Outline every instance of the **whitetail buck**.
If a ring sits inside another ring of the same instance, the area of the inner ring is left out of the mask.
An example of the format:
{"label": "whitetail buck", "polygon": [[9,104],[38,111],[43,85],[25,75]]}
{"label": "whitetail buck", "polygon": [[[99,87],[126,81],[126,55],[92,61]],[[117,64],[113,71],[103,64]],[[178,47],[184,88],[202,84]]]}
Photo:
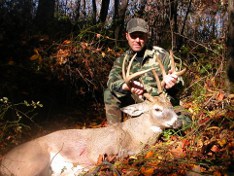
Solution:
{"label": "whitetail buck", "polygon": [[[71,129],[56,131],[45,136],[33,140],[18,146],[5,155],[2,160],[1,167],[1,171],[2,175],[27,176],[72,175],[76,175],[84,169],[95,165],[100,155],[114,155],[120,157],[137,154],[144,148],[146,144],[151,145],[155,143],[163,129],[172,127],[175,128],[179,127],[177,116],[172,107],[168,99],[163,94],[153,97],[146,93],[144,95],[147,99],[142,103],[131,105],[122,109],[126,113],[136,118],[131,118],[120,124],[101,128],[91,129]],[[129,75],[129,72],[131,64],[129,64],[126,75],[124,68],[123,71],[123,76],[126,82],[128,83],[135,77],[145,73],[145,72],[153,70],[156,78],[159,91],[162,91],[161,84],[158,77],[155,73],[154,69],[150,69],[142,72]],[[174,72],[179,75],[184,74],[181,72]],[[125,63],[125,59],[124,58],[123,67]],[[77,166],[82,166],[82,169]]]}

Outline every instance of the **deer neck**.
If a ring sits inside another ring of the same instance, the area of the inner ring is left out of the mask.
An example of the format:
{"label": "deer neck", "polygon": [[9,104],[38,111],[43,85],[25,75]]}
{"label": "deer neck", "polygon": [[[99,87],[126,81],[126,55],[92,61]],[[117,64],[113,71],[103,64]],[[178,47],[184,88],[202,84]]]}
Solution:
{"label": "deer neck", "polygon": [[123,123],[122,129],[130,134],[133,139],[136,140],[141,143],[146,144],[154,143],[157,139],[158,135],[162,132],[162,130],[157,124],[153,124],[151,121],[151,118],[148,113],[147,115],[145,114],[144,116],[136,117],[138,118],[133,118],[129,119]]}

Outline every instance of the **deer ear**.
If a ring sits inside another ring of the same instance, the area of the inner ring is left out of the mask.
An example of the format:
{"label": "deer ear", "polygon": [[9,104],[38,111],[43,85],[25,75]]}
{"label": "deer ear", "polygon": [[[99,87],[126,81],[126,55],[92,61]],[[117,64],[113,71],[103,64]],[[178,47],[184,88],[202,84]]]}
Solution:
{"label": "deer ear", "polygon": [[145,112],[146,110],[147,112],[149,108],[147,108],[147,105],[146,107],[144,102],[142,103],[140,103],[127,106],[128,107],[121,108],[121,112],[122,111],[127,114],[134,117],[139,116]]}

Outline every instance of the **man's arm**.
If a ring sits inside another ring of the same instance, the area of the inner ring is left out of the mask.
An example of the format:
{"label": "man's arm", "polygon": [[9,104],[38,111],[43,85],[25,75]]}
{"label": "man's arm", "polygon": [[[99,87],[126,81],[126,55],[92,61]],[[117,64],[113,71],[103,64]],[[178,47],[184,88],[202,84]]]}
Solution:
{"label": "man's arm", "polygon": [[118,58],[117,57],[116,61],[115,61],[111,71],[110,70],[109,78],[107,84],[109,89],[113,92],[114,92],[117,97],[121,97],[127,95],[125,94],[134,93],[132,94],[142,95],[144,92],[144,86],[140,82],[136,81],[131,82],[131,87],[125,83],[122,77],[122,70],[123,56]]}
{"label": "man's arm", "polygon": [[123,57],[125,56],[120,56],[122,57],[117,58],[114,63],[112,68],[109,74],[107,85],[111,92],[113,92],[117,95],[115,96],[121,97],[129,93],[129,91],[122,89],[122,87],[124,83],[124,81],[122,77],[122,67]]}

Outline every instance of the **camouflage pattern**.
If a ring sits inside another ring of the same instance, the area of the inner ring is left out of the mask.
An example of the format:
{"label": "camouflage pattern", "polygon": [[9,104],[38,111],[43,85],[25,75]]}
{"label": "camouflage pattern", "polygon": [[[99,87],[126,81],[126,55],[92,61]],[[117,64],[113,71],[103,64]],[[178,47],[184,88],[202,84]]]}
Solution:
{"label": "camouflage pattern", "polygon": [[127,27],[126,29],[128,33],[139,32],[148,33],[148,31],[149,27],[147,23],[144,19],[138,18],[134,18],[132,19],[127,23]]}
{"label": "camouflage pattern", "polygon": [[[106,111],[107,121],[110,122],[121,121],[121,115],[120,108],[134,103],[134,102],[138,103],[140,100],[136,98],[129,92],[121,89],[124,82],[122,75],[122,68],[123,58],[127,55],[126,69],[127,69],[128,63],[134,54],[132,51],[128,50],[121,57],[117,58],[113,65],[111,72],[110,70],[109,78],[107,84],[108,88],[104,91],[104,100],[106,107]],[[136,57],[133,62],[130,70],[130,74],[143,70],[150,68],[155,67],[157,73],[162,80],[162,76],[158,62],[153,58],[154,54],[160,57],[166,71],[167,73],[170,68],[170,62],[169,53],[165,50],[159,47],[154,46],[152,50],[146,49],[144,53],[142,62],[139,62]],[[158,95],[158,92],[156,82],[152,72],[148,72],[135,79],[140,82],[144,85],[145,90],[153,96]],[[183,78],[178,78],[180,82]]]}

